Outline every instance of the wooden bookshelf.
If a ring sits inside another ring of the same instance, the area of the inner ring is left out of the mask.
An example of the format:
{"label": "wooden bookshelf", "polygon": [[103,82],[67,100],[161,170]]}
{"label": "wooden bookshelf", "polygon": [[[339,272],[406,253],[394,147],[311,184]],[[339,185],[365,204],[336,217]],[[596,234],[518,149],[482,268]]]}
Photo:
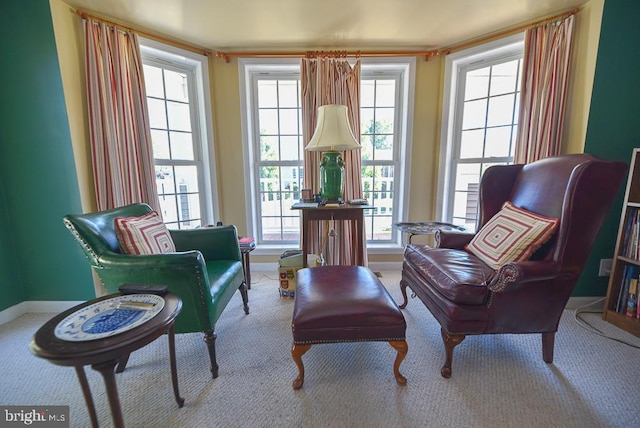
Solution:
{"label": "wooden bookshelf", "polygon": [[620,312],[619,301],[625,290],[625,273],[634,270],[640,273],[640,250],[636,250],[640,245],[640,240],[636,239],[636,243],[634,247],[633,227],[634,219],[638,218],[636,226],[640,227],[640,147],[633,150],[630,162],[628,180],[621,215],[607,293],[603,319],[636,336],[640,337],[640,319],[627,316],[624,312]]}

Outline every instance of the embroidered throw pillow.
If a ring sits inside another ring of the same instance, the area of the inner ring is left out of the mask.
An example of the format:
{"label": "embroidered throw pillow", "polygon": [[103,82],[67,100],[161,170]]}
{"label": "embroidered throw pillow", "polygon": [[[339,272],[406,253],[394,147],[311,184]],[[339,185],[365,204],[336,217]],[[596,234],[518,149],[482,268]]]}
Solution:
{"label": "embroidered throw pillow", "polygon": [[156,211],[152,211],[140,217],[116,217],[114,221],[116,233],[121,249],[125,254],[142,255],[168,253],[176,251],[174,243],[165,225]]}
{"label": "embroidered throw pillow", "polygon": [[557,228],[559,220],[531,212],[515,206],[510,202],[505,202],[501,210],[485,224],[465,248],[492,268],[497,269],[507,262],[516,261],[516,262],[528,260],[532,253],[549,239]]}

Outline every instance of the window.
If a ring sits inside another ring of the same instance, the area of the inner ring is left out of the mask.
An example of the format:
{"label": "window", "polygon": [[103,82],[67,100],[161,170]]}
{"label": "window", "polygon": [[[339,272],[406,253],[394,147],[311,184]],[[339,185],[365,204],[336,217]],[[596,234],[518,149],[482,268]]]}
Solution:
{"label": "window", "polygon": [[[271,245],[279,250],[284,245],[298,246],[300,237],[300,211],[290,209],[291,205],[300,199],[300,191],[304,182],[304,143],[302,136],[300,73],[300,60],[239,60],[242,99],[245,104],[243,119],[246,141],[245,169],[249,172],[247,195],[248,218],[252,220],[249,227],[262,245]],[[374,209],[365,211],[366,236],[369,244],[399,245],[399,237],[391,225],[400,220],[402,211],[405,207],[409,187],[404,185],[407,179],[404,159],[410,140],[407,130],[413,102],[408,95],[413,82],[414,59],[391,61],[385,60],[362,62],[361,87],[361,129],[363,189],[365,196]],[[399,187],[403,192],[395,192]]]}
{"label": "window", "polygon": [[443,111],[443,132],[440,165],[439,193],[438,207],[443,220],[475,230],[477,221],[477,208],[479,184],[482,175],[487,168],[493,165],[513,163],[517,127],[523,52],[523,35],[519,34],[503,40],[449,55],[445,67],[445,93]]}
{"label": "window", "polygon": [[400,83],[401,74],[379,73],[377,77],[372,73],[363,72],[361,86],[361,130],[362,176],[364,196],[375,209],[365,212],[366,236],[368,241],[385,242],[392,242],[395,237],[395,231],[392,227],[395,209],[394,204],[397,200],[394,196],[394,171],[398,169],[396,149],[399,145],[396,139],[395,127],[398,122],[396,116],[399,112],[397,108],[398,94],[397,88]]}
{"label": "window", "polygon": [[191,229],[214,223],[218,207],[214,205],[215,181],[214,161],[209,157],[212,134],[205,118],[209,109],[208,98],[204,96],[208,89],[206,60],[195,54],[144,39],[141,43],[142,55],[157,188],[163,219],[169,229]]}
{"label": "window", "polygon": [[301,115],[299,74],[291,74],[286,69],[280,72],[253,74],[251,78],[251,90],[255,94],[254,109],[256,120],[255,135],[257,143],[255,169],[257,202],[256,207],[259,220],[257,224],[259,243],[295,244],[299,240],[299,213],[290,210],[291,205],[299,199],[304,177],[303,164],[302,122]]}

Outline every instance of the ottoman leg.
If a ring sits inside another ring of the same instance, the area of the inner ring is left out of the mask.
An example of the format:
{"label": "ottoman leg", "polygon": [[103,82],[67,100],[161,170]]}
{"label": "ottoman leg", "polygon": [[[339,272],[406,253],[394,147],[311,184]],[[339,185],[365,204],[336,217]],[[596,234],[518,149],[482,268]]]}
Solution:
{"label": "ottoman leg", "polygon": [[298,345],[294,344],[291,351],[293,359],[298,368],[299,373],[297,378],[293,381],[293,389],[296,390],[300,389],[302,387],[304,380],[304,367],[302,361],[302,357],[309,349],[312,345]]}
{"label": "ottoman leg", "polygon": [[399,372],[399,368],[401,363],[404,359],[408,351],[408,347],[406,341],[402,340],[403,341],[389,341],[389,344],[397,351],[397,355],[394,364],[394,375],[399,386],[405,386],[408,380]]}

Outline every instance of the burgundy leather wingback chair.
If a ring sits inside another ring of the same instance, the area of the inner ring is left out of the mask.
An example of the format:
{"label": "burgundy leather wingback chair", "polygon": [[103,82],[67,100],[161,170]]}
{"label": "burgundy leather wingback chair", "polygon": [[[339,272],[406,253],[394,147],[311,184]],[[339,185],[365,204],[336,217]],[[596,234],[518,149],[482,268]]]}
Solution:
{"label": "burgundy leather wingback chair", "polygon": [[541,333],[543,361],[552,364],[555,333],[562,313],[580,275],[604,219],[608,212],[626,171],[626,166],[623,162],[601,160],[587,154],[574,154],[548,158],[525,165],[494,166],[487,169],[482,178],[479,193],[479,229],[499,211],[505,201],[532,212],[560,219],[555,234],[526,261],[506,263],[495,271],[464,248],[475,234],[439,231],[436,235],[436,248],[423,245],[408,245],[405,250],[402,272],[401,289],[404,299],[401,309],[407,306],[406,287],[410,288],[440,323],[447,358],[440,374],[447,379],[451,376],[453,349],[468,335],[510,333]]}

